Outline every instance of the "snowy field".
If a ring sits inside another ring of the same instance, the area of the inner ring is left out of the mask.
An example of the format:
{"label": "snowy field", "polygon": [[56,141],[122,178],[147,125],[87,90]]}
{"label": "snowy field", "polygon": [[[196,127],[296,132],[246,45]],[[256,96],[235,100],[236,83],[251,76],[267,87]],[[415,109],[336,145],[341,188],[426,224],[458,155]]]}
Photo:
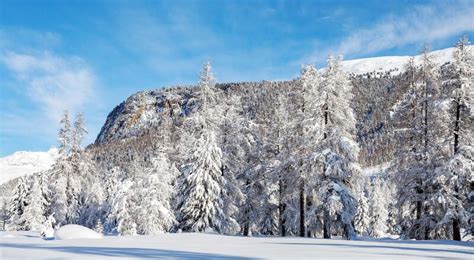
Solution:
{"label": "snowy field", "polygon": [[301,238],[257,237],[239,237],[192,233],[168,234],[153,236],[145,236],[123,237],[110,236],[103,239],[53,240],[47,241],[40,238],[37,232],[3,232],[1,244],[1,259],[97,259],[114,257],[115,258],[160,258],[183,259],[352,259],[474,259],[474,243],[470,242],[436,241],[405,241],[385,239],[350,241],[333,239],[332,240]]}

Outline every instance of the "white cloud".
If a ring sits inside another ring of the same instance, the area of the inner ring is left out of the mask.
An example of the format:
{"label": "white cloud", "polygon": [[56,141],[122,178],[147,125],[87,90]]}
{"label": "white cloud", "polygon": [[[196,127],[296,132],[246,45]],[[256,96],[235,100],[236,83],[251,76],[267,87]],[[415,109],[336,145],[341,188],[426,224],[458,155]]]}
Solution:
{"label": "white cloud", "polygon": [[84,61],[77,57],[61,57],[48,52],[37,54],[26,54],[9,51],[1,56],[1,61],[19,80],[24,88],[18,91],[24,92],[35,102],[39,105],[45,117],[53,122],[57,122],[64,109],[68,109],[74,112],[83,109],[94,95],[97,83],[94,74]]}
{"label": "white cloud", "polygon": [[320,61],[325,58],[328,54],[357,55],[363,55],[398,47],[401,47],[412,44],[422,44],[444,39],[448,37],[457,36],[466,31],[474,31],[474,5],[472,1],[451,1],[442,4],[427,6],[414,6],[406,14],[399,16],[391,15],[379,21],[370,27],[357,30],[344,37],[340,43],[334,47],[313,53],[310,57],[310,62]]}

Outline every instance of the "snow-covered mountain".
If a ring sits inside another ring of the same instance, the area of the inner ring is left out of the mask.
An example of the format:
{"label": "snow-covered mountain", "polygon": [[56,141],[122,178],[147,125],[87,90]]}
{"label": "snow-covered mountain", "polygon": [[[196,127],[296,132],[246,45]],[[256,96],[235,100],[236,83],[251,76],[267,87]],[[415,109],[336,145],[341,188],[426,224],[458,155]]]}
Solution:
{"label": "snow-covered mountain", "polygon": [[19,151],[11,155],[1,158],[0,159],[0,173],[1,171],[0,184],[8,182],[8,181],[21,176],[30,174],[46,170],[50,168],[56,159],[58,155],[58,150],[56,147],[52,147],[46,152],[41,152]]}
{"label": "snow-covered mountain", "polygon": [[[359,74],[363,74],[371,72],[376,72],[374,73],[391,71],[391,74],[394,75],[398,74],[403,71],[403,66],[407,63],[411,56],[384,56],[380,57],[377,57],[358,59],[343,61],[342,64],[344,70],[349,73]],[[447,48],[431,52],[438,64],[441,65],[452,60],[452,54],[455,48]],[[421,64],[421,55],[417,55],[419,56],[415,56],[415,64]]]}

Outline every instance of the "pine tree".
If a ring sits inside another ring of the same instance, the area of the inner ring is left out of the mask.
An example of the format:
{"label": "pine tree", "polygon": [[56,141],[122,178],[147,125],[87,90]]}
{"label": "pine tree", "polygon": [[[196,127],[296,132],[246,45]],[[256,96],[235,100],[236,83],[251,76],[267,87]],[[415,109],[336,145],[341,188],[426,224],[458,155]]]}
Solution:
{"label": "pine tree", "polygon": [[444,83],[448,87],[453,86],[452,91],[448,92],[450,101],[450,137],[444,137],[452,142],[452,153],[448,161],[444,170],[440,171],[436,178],[436,183],[440,188],[438,192],[438,200],[441,210],[440,214],[442,219],[438,226],[439,231],[452,230],[452,235],[447,235],[455,240],[461,240],[461,236],[460,227],[466,224],[469,215],[466,195],[469,191],[469,183],[473,181],[471,173],[474,171],[474,163],[473,156],[474,152],[473,143],[474,137],[472,130],[474,126],[473,122],[472,105],[474,89],[474,62],[473,49],[466,37],[462,37],[456,45],[456,49],[453,53],[455,77]]}
{"label": "pine tree", "polygon": [[9,205],[8,206],[8,201],[6,198],[2,198],[1,203],[2,203],[2,207],[0,211],[0,216],[2,223],[2,231],[5,231],[6,229],[6,223],[8,220],[10,216]]}
{"label": "pine tree", "polygon": [[209,228],[220,231],[223,211],[222,199],[221,198],[223,182],[224,181],[221,175],[221,165],[222,153],[216,142],[216,138],[214,132],[206,131],[200,138],[198,143],[195,147],[199,148],[194,154],[194,160],[189,172],[185,173],[185,179],[181,196],[183,200],[180,204],[181,222],[181,226],[184,231],[202,232]]}
{"label": "pine tree", "polygon": [[358,144],[354,141],[355,127],[355,119],[353,111],[350,105],[352,97],[352,87],[346,76],[340,67],[341,59],[330,56],[328,60],[328,65],[324,73],[319,92],[321,97],[313,102],[320,108],[320,114],[322,121],[323,136],[316,151],[315,157],[319,163],[322,169],[319,192],[324,213],[324,238],[330,238],[332,233],[331,227],[334,221],[342,226],[344,238],[351,239],[355,236],[353,224],[353,220],[357,209],[357,202],[351,193],[352,178],[360,172],[357,163]]}
{"label": "pine tree", "polygon": [[22,221],[24,224],[24,228],[28,230],[38,231],[42,230],[43,226],[46,221],[46,212],[48,204],[47,200],[44,196],[40,181],[38,176],[34,175],[32,178],[30,191],[28,195],[28,204],[25,208],[23,213],[21,216]]}
{"label": "pine tree", "polygon": [[115,167],[110,170],[105,177],[104,192],[105,199],[104,208],[105,221],[104,228],[104,232],[109,233],[114,232],[115,227],[117,226],[116,219],[113,215],[113,210],[114,212],[113,206],[116,199],[116,195],[119,188],[120,181],[119,183],[120,169],[117,167]]}
{"label": "pine tree", "polygon": [[[445,112],[440,104],[439,73],[434,59],[429,53],[429,48],[425,46],[421,55],[421,66],[418,72],[412,74],[413,79],[406,94],[400,105],[400,110],[396,112],[395,117],[403,124],[408,117],[413,124],[402,126],[399,132],[400,144],[408,143],[410,145],[401,145],[396,155],[397,160],[394,164],[397,168],[396,178],[398,186],[398,205],[402,226],[402,236],[419,239],[430,239],[438,218],[431,213],[436,210],[439,185],[435,184],[435,173],[442,168],[446,161],[448,143],[446,139],[447,127]],[[415,212],[414,218],[411,212]]]}
{"label": "pine tree", "polygon": [[131,188],[134,183],[130,180],[126,180],[120,185],[118,190],[114,198],[111,211],[106,220],[110,223],[117,223],[112,232],[116,232],[120,235],[137,235],[137,225],[135,220],[133,217],[133,213],[134,209],[130,199],[134,196],[133,191]]}
{"label": "pine tree", "polygon": [[[86,153],[81,153],[81,142],[86,131],[84,125],[82,114],[77,114],[73,131],[69,130],[67,116],[66,112],[62,122],[63,126],[60,131],[58,139],[61,147],[70,147],[70,154],[62,153],[52,168],[50,181],[51,201],[49,212],[54,213],[58,225],[73,223],[78,223],[85,222],[81,218],[81,203],[84,204],[85,202],[84,194],[82,194],[82,187],[88,187],[94,182],[89,179],[94,175],[93,164],[88,158]],[[64,135],[68,133],[71,135],[68,139]],[[82,185],[85,180],[86,185]],[[68,144],[69,140],[72,143]]]}
{"label": "pine tree", "polygon": [[176,221],[173,211],[171,209],[170,202],[173,189],[172,184],[177,175],[177,169],[169,161],[166,155],[162,151],[156,160],[154,160],[151,168],[138,184],[138,196],[142,202],[137,211],[137,229],[139,234],[156,234],[168,232]]}
{"label": "pine tree", "polygon": [[239,130],[243,124],[242,120],[235,120],[238,116],[238,114],[243,113],[242,102],[239,97],[232,96],[226,91],[223,100],[218,104],[223,112],[222,120],[220,120],[219,145],[222,149],[223,157],[221,169],[221,173],[225,182],[222,193],[223,207],[223,217],[221,231],[224,234],[234,235],[240,232],[241,228],[238,220],[239,216],[239,206],[243,204],[244,198],[241,181],[238,177],[243,170],[244,158],[244,151],[242,146],[243,136]]}
{"label": "pine tree", "polygon": [[355,229],[357,233],[365,236],[369,235],[370,231],[371,223],[371,205],[370,198],[375,189],[374,185],[369,185],[371,178],[360,174],[359,178],[354,178],[354,184],[353,182],[354,190],[354,196],[357,201],[358,206],[357,208],[357,212],[354,218],[354,223]]}
{"label": "pine tree", "polygon": [[371,183],[372,187],[371,191],[369,195],[369,215],[370,223],[367,224],[368,230],[368,235],[374,237],[380,237],[386,234],[388,230],[387,224],[388,216],[388,200],[387,196],[388,192],[385,188],[383,181],[378,177]]}
{"label": "pine tree", "polygon": [[10,212],[9,224],[9,228],[13,230],[28,230],[28,224],[23,216],[27,207],[30,203],[29,201],[30,187],[28,182],[27,177],[21,176],[18,183],[14,190],[12,198],[10,200],[9,210]]}
{"label": "pine tree", "polygon": [[222,199],[223,189],[225,182],[221,172],[222,166],[222,152],[217,141],[217,130],[218,120],[217,116],[222,112],[217,109],[215,105],[216,90],[214,86],[214,76],[212,75],[210,63],[206,63],[204,66],[200,76],[199,87],[202,97],[201,114],[196,115],[194,118],[201,127],[197,141],[194,146],[195,150],[191,158],[191,163],[184,175],[178,206],[180,223],[181,228],[185,231],[202,232],[208,229],[212,229],[216,231],[221,232],[223,216],[223,204]]}
{"label": "pine tree", "polygon": [[[302,140],[302,145],[300,149],[302,153],[300,175],[299,197],[300,219],[300,236],[305,237],[307,222],[315,223],[316,214],[310,214],[308,219],[306,221],[306,210],[312,210],[313,203],[308,195],[308,190],[314,189],[314,181],[316,172],[314,171],[311,156],[313,148],[317,147],[320,139],[321,130],[320,128],[321,122],[320,109],[314,100],[318,100],[319,94],[319,90],[318,90],[321,79],[320,74],[313,65],[302,66],[300,75],[300,79],[302,86],[302,91],[303,102],[301,110],[303,116],[302,120],[300,136]],[[312,231],[308,230],[308,237],[311,232]]]}
{"label": "pine tree", "polygon": [[71,150],[73,153],[81,150],[81,143],[83,139],[85,134],[87,134],[87,130],[85,127],[85,123],[84,118],[82,113],[78,113],[75,120],[74,125],[74,129],[72,130],[71,143]]}
{"label": "pine tree", "polygon": [[63,116],[60,122],[60,129],[58,134],[59,152],[60,157],[64,158],[68,156],[71,146],[71,127],[69,118],[69,114],[68,110],[64,110]]}

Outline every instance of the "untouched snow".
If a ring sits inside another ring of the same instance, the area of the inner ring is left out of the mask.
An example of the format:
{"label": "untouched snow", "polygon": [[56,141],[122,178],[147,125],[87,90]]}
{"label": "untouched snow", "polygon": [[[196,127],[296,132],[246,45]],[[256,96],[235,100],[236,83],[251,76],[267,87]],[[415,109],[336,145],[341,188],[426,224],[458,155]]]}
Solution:
{"label": "untouched snow", "polygon": [[472,259],[474,252],[474,243],[470,242],[440,241],[405,241],[386,239],[367,239],[355,241],[317,239],[289,237],[285,238],[275,237],[246,237],[191,233],[167,234],[152,236],[135,236],[129,237],[107,236],[100,240],[79,239],[75,240],[43,240],[36,232],[2,232],[1,259],[96,259],[113,257],[117,259],[144,258],[201,259],[349,259],[385,259]]}
{"label": "untouched snow", "polygon": [[71,224],[60,227],[58,230],[56,230],[54,234],[54,238],[59,240],[80,239],[99,239],[103,238],[102,234],[100,234],[86,227],[79,225]]}
{"label": "untouched snow", "polygon": [[[351,60],[343,61],[342,66],[345,71],[349,73],[360,74],[371,72],[383,72],[393,70],[397,70],[390,73],[393,75],[396,75],[403,71],[403,67],[409,60],[410,56],[384,56],[380,57],[367,58]],[[452,60],[452,54],[455,48],[445,48],[447,49],[438,50],[430,53],[435,56],[436,62],[441,65]],[[415,56],[415,64],[421,64],[421,56]]]}
{"label": "untouched snow", "polygon": [[11,155],[1,158],[0,159],[0,184],[6,183],[10,180],[26,175],[42,171],[47,170],[52,166],[56,159],[58,155],[58,150],[56,147],[52,147],[46,152],[38,152],[18,151]]}

